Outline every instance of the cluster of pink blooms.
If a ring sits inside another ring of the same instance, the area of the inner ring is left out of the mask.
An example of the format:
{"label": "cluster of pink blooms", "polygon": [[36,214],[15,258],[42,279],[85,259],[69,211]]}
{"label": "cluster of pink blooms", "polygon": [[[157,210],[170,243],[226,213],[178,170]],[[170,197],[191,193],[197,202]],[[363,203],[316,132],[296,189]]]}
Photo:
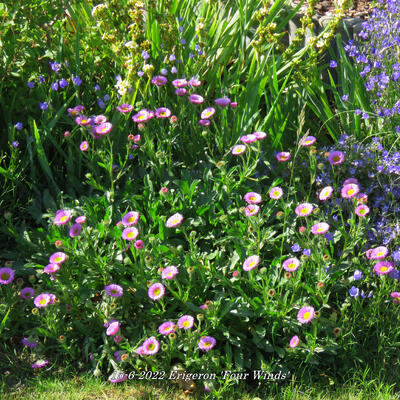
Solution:
{"label": "cluster of pink blooms", "polygon": [[239,144],[234,146],[232,149],[231,153],[234,155],[239,155],[245,152],[246,148],[246,144],[248,144],[250,144],[263,139],[268,135],[264,132],[258,131],[247,135],[241,136],[240,141],[245,144]]}
{"label": "cluster of pink blooms", "polygon": [[[59,226],[67,224],[70,220],[72,216],[72,211],[68,210],[61,209],[56,212],[56,214],[54,220],[54,224]],[[82,223],[83,225],[86,221],[86,217],[84,216],[78,216],[75,220],[75,224],[72,225],[69,230],[69,235],[70,237],[74,237],[78,236],[81,232],[82,228]]]}
{"label": "cluster of pink blooms", "polygon": [[[107,121],[107,117],[103,115],[97,115],[90,117],[82,114],[84,108],[81,104],[73,108],[68,108],[68,113],[71,117],[75,117],[76,124],[80,126],[85,128],[94,138],[99,139],[109,134],[114,126],[111,123]],[[80,143],[80,151],[87,151],[89,148],[89,143],[85,140]],[[124,110],[129,106],[125,104],[123,104],[124,108],[120,108]],[[64,136],[70,136],[70,132],[67,133],[69,134]]]}

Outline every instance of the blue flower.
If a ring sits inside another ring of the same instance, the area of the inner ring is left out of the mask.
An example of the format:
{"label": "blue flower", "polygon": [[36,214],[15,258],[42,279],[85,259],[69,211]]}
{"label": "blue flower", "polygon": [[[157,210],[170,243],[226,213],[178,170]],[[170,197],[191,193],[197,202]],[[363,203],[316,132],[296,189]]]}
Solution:
{"label": "blue flower", "polygon": [[328,241],[332,241],[334,238],[334,234],[330,232],[329,232],[325,234],[325,237]]}
{"label": "blue flower", "polygon": [[54,63],[50,61],[49,63],[51,67],[52,70],[56,72],[60,72],[59,71],[61,68],[61,64],[60,64],[56,62],[54,62]]}
{"label": "blue flower", "polygon": [[78,76],[74,76],[72,79],[73,82],[75,86],[80,86],[82,82],[82,81]]}
{"label": "blue flower", "polygon": [[44,83],[45,81],[46,80],[42,77],[44,76],[39,76],[39,81],[40,83]]}
{"label": "blue flower", "polygon": [[23,124],[21,122],[17,122],[14,126],[17,131],[18,129],[18,131],[23,129]]}
{"label": "blue flower", "polygon": [[105,109],[106,106],[102,99],[98,99],[97,101],[98,105],[101,109]]}
{"label": "blue flower", "polygon": [[144,75],[144,72],[140,70],[140,71],[137,72],[137,74],[140,78],[141,77]]}
{"label": "blue flower", "polygon": [[330,68],[336,68],[337,66],[337,62],[333,60],[331,60],[330,63]]}
{"label": "blue flower", "polygon": [[19,142],[17,141],[13,141],[12,144],[14,148],[17,148],[19,146]]}
{"label": "blue flower", "polygon": [[100,86],[99,85],[95,85],[94,88],[95,91],[99,91],[100,90]]}
{"label": "blue flower", "polygon": [[58,89],[58,84],[57,82],[53,82],[51,85],[51,89],[54,91],[57,91]]}
{"label": "blue flower", "polygon": [[174,54],[171,54],[169,57],[169,61],[172,62],[176,60],[176,58]]}
{"label": "blue flower", "polygon": [[363,276],[362,271],[358,270],[355,271],[353,276],[355,280],[359,280],[363,278]]}
{"label": "blue flower", "polygon": [[345,94],[346,95],[344,95],[340,98],[344,101],[348,101],[349,96]]}
{"label": "blue flower", "polygon": [[180,41],[180,42],[182,45],[186,45],[186,41],[183,37]]}
{"label": "blue flower", "polygon": [[310,256],[311,254],[311,249],[304,249],[302,253],[302,254],[306,256]]}
{"label": "blue flower", "polygon": [[106,103],[107,102],[110,100],[110,97],[107,93],[106,95],[104,95],[103,99]]}
{"label": "blue flower", "polygon": [[35,82],[33,81],[29,81],[28,80],[27,85],[30,89],[33,89],[35,86]]}
{"label": "blue flower", "polygon": [[39,105],[41,110],[46,110],[48,107],[48,103],[46,102],[40,102]]}
{"label": "blue flower", "polygon": [[350,296],[355,298],[359,296],[359,289],[357,287],[353,286],[351,287],[353,288],[349,289],[349,294]]}
{"label": "blue flower", "polygon": [[63,78],[59,81],[59,86],[63,89],[68,86],[68,81]]}
{"label": "blue flower", "polygon": [[161,74],[163,75],[167,75],[168,74],[168,70],[164,68],[165,69],[161,69]]}
{"label": "blue flower", "polygon": [[293,252],[297,252],[301,251],[301,248],[296,242],[291,248]]}
{"label": "blue flower", "polygon": [[177,69],[174,65],[171,69],[171,73],[174,74],[178,73],[177,72]]}
{"label": "blue flower", "polygon": [[144,49],[141,54],[144,60],[146,60],[150,58],[150,56]]}

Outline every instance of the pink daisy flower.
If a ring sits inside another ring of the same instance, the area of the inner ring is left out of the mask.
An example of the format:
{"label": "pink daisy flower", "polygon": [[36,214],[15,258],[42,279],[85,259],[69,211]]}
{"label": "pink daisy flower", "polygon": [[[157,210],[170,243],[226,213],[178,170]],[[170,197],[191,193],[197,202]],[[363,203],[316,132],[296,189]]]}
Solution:
{"label": "pink daisy flower", "polygon": [[258,132],[254,132],[251,134],[255,136],[257,140],[261,140],[265,138],[266,138],[267,134],[266,133],[261,131],[256,131]]}
{"label": "pink daisy flower", "polygon": [[359,186],[355,184],[351,183],[351,184],[344,185],[341,190],[341,195],[343,198],[347,198],[347,199],[355,197],[359,192]]}
{"label": "pink daisy flower", "polygon": [[197,87],[201,85],[201,81],[193,77],[194,78],[191,78],[188,82],[188,84],[194,87]]}
{"label": "pink daisy flower", "polygon": [[60,264],[66,261],[67,260],[67,256],[65,253],[61,252],[57,252],[55,253],[54,253],[50,256],[49,261],[50,264]]}
{"label": "pink daisy flower", "polygon": [[334,188],[330,186],[326,186],[320,191],[319,196],[319,200],[323,201],[328,200],[331,196],[333,192]]}
{"label": "pink daisy flower", "polygon": [[210,124],[210,120],[206,119],[200,119],[199,122],[200,125],[203,126],[209,126]]}
{"label": "pink daisy flower", "polygon": [[81,126],[85,126],[90,124],[91,120],[91,119],[86,116],[81,115],[83,116],[78,116],[75,120],[76,124]]}
{"label": "pink daisy flower", "polygon": [[144,246],[144,242],[141,240],[137,240],[136,242],[135,240],[134,246],[137,250],[138,248],[138,250],[143,248]]}
{"label": "pink daisy flower", "polygon": [[184,218],[182,214],[177,213],[173,215],[166,221],[166,225],[168,228],[172,228],[177,226],[181,224]]}
{"label": "pink daisy flower", "polygon": [[198,348],[202,350],[207,352],[211,349],[216,345],[216,339],[210,336],[204,336],[206,337],[201,337],[200,342],[199,340]]}
{"label": "pink daisy flower", "polygon": [[103,115],[97,115],[99,116],[95,116],[94,121],[94,123],[98,125],[103,123],[106,122],[107,122],[107,117]]}
{"label": "pink daisy flower", "polygon": [[106,331],[106,335],[108,336],[112,336],[116,334],[119,330],[120,326],[120,322],[116,321],[114,322],[112,322],[108,327]]}
{"label": "pink daisy flower", "polygon": [[330,227],[329,224],[322,222],[316,224],[311,227],[311,232],[314,234],[324,234],[328,231]]}
{"label": "pink daisy flower", "polygon": [[258,265],[260,261],[260,257],[257,255],[253,255],[251,256],[250,256],[244,261],[243,268],[244,271],[249,271],[253,269]]}
{"label": "pink daisy flower", "polygon": [[345,158],[344,154],[340,151],[333,151],[335,152],[331,152],[328,158],[328,160],[331,165],[335,165],[340,164],[344,162]]}
{"label": "pink daisy flower", "polygon": [[304,137],[300,142],[300,145],[303,146],[307,147],[310,146],[316,142],[316,138],[313,136],[306,136],[308,137]]}
{"label": "pink daisy flower", "polygon": [[256,142],[257,140],[256,136],[253,134],[248,134],[250,135],[245,135],[240,138],[240,141],[245,144],[252,143]]}
{"label": "pink daisy flower", "polygon": [[81,233],[82,227],[79,223],[75,223],[77,224],[72,225],[69,230],[69,236],[71,237],[75,237],[79,235]]}
{"label": "pink daisy flower", "polygon": [[363,217],[367,215],[368,214],[370,210],[368,206],[364,205],[360,205],[356,207],[355,212],[359,217]]}
{"label": "pink daisy flower", "polygon": [[393,269],[394,267],[393,263],[392,263],[388,261],[380,261],[374,266],[374,270],[377,274],[382,275],[390,273]]}
{"label": "pink daisy flower", "polygon": [[300,261],[296,258],[293,257],[288,259],[283,262],[282,267],[284,269],[287,271],[292,272],[297,270],[300,265]]}
{"label": "pink daisy flower", "polygon": [[249,192],[244,195],[244,200],[248,203],[253,204],[257,204],[261,202],[262,200],[262,199],[261,195],[255,192]]}
{"label": "pink daisy flower", "polygon": [[175,90],[175,94],[179,96],[184,96],[186,94],[187,90],[184,88],[179,88]]}
{"label": "pink daisy flower", "polygon": [[126,240],[135,240],[139,233],[139,231],[134,227],[128,227],[130,228],[125,228],[122,233],[122,238]]}
{"label": "pink daisy flower", "polygon": [[160,86],[165,85],[168,81],[166,77],[162,76],[154,76],[151,81],[154,84],[158,86]]}
{"label": "pink daisy flower", "polygon": [[277,154],[276,157],[279,162],[284,162],[289,160],[291,156],[292,155],[288,152],[281,152]]}
{"label": "pink daisy flower", "polygon": [[138,113],[133,116],[132,115],[132,120],[137,123],[143,123],[153,118],[154,117],[154,113],[155,112],[144,109],[143,109],[138,112]]}
{"label": "pink daisy flower", "polygon": [[216,104],[221,107],[225,107],[229,105],[231,102],[229,98],[223,97],[225,98],[217,98],[215,101]]}
{"label": "pink daisy flower", "polygon": [[104,122],[94,128],[95,134],[101,136],[106,135],[112,130],[113,126],[110,122]]}
{"label": "pink daisy flower", "polygon": [[204,109],[201,114],[201,119],[208,119],[212,117],[215,113],[216,112],[215,108],[211,107]]}
{"label": "pink daisy flower", "polygon": [[189,101],[193,104],[202,104],[204,102],[204,98],[201,96],[197,94],[191,94],[189,97]]}
{"label": "pink daisy flower", "polygon": [[177,322],[179,328],[182,329],[188,329],[192,328],[194,323],[194,319],[192,316],[188,315],[183,315],[185,316],[180,317],[178,321]]}
{"label": "pink daisy flower", "polygon": [[162,323],[158,328],[159,333],[163,335],[167,335],[175,331],[176,327],[176,326],[173,322],[169,321]]}
{"label": "pink daisy flower", "polygon": [[82,141],[80,145],[80,150],[83,151],[87,151],[89,149],[89,145],[87,141]]}
{"label": "pink daisy flower", "polygon": [[169,280],[174,278],[178,273],[178,269],[174,266],[167,266],[162,272],[162,279],[167,279]]}
{"label": "pink daisy flower", "polygon": [[388,255],[389,251],[387,247],[383,246],[379,246],[379,247],[373,249],[367,250],[370,251],[368,259],[379,260],[380,260],[384,258]]}
{"label": "pink daisy flower", "polygon": [[314,308],[310,306],[306,306],[306,307],[301,308],[298,313],[297,316],[298,321],[302,324],[306,324],[310,322],[314,317]]}
{"label": "pink daisy flower", "polygon": [[60,265],[58,264],[49,264],[44,267],[44,273],[51,274],[56,272],[60,269]]}
{"label": "pink daisy flower", "polygon": [[126,114],[124,113],[128,113],[133,110],[133,106],[129,104],[124,103],[120,105],[117,108],[120,112]]}
{"label": "pink daisy flower", "polygon": [[254,204],[250,204],[245,208],[244,212],[246,216],[252,216],[256,215],[259,211],[260,207],[258,205]]}
{"label": "pink daisy flower", "polygon": [[295,212],[298,216],[304,216],[304,217],[308,216],[312,213],[313,209],[313,205],[308,203],[302,203],[296,207]]}
{"label": "pink daisy flower", "polygon": [[171,116],[171,112],[168,108],[164,107],[161,107],[156,110],[155,114],[157,118],[169,118]]}
{"label": "pink daisy flower", "polygon": [[58,210],[56,213],[54,220],[54,224],[57,225],[63,225],[67,223],[70,219],[72,215],[72,212],[67,210]]}
{"label": "pink daisy flower", "polygon": [[129,227],[136,224],[138,221],[140,216],[139,212],[133,211],[131,212],[129,212],[123,216],[122,220],[122,224],[126,227]]}
{"label": "pink daisy flower", "polygon": [[49,305],[51,300],[50,296],[48,293],[44,293],[35,297],[34,301],[34,305],[38,308],[40,308],[45,307]]}
{"label": "pink daisy flower", "polygon": [[30,287],[26,287],[22,289],[20,293],[20,297],[25,299],[29,299],[33,297],[34,295],[34,289]]}
{"label": "pink daisy flower", "polygon": [[289,343],[289,347],[294,348],[298,346],[299,342],[299,337],[296,335],[291,338]]}
{"label": "pink daisy flower", "polygon": [[358,185],[359,183],[357,179],[355,178],[350,178],[346,179],[343,183],[343,185],[351,184],[352,183]]}
{"label": "pink daisy flower", "polygon": [[165,287],[160,283],[155,283],[151,285],[148,290],[148,296],[153,300],[157,300],[161,298],[165,293]]}
{"label": "pink daisy flower", "polygon": [[393,297],[393,302],[396,303],[400,303],[400,292],[391,292],[390,296]]}
{"label": "pink daisy flower", "polygon": [[283,190],[279,187],[274,187],[269,191],[269,195],[271,199],[275,199],[276,200],[281,198],[283,194]]}
{"label": "pink daisy flower", "polygon": [[75,220],[76,223],[78,224],[82,224],[86,222],[86,216],[78,216]]}
{"label": "pink daisy flower", "polygon": [[177,88],[181,88],[187,85],[187,83],[186,79],[176,79],[171,82],[173,86],[175,86]]}
{"label": "pink daisy flower", "polygon": [[152,355],[156,354],[159,350],[160,346],[159,343],[155,337],[151,337],[146,340],[145,341],[142,346],[143,348],[143,353],[147,355]]}
{"label": "pink daisy flower", "polygon": [[23,338],[21,341],[23,345],[24,345],[30,348],[34,348],[38,346],[38,342],[33,340],[34,341],[29,341],[29,338]]}
{"label": "pink daisy flower", "polygon": [[123,296],[123,288],[120,286],[116,284],[112,284],[105,286],[105,290],[108,295],[112,297],[119,297]]}
{"label": "pink daisy flower", "polygon": [[10,268],[4,267],[5,268],[0,268],[0,284],[6,285],[11,283],[13,281],[15,274],[14,270]]}
{"label": "pink daisy flower", "polygon": [[45,366],[49,363],[48,360],[38,360],[34,363],[33,363],[31,367],[35,369],[41,368]]}
{"label": "pink daisy flower", "polygon": [[246,146],[244,145],[235,145],[232,150],[232,154],[234,155],[238,155],[242,154],[246,150]]}

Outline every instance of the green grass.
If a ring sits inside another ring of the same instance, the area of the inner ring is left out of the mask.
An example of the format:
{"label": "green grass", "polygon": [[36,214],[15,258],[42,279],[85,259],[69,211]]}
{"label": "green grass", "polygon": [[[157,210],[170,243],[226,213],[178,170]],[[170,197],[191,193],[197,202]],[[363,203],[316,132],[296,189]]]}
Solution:
{"label": "green grass", "polygon": [[[7,400],[23,399],[30,400],[47,398],[53,400],[83,400],[106,399],[111,400],[124,399],[147,400],[174,400],[191,398],[196,399],[206,398],[206,392],[204,392],[201,383],[197,383],[196,392],[192,394],[185,394],[182,388],[167,382],[157,383],[149,381],[140,382],[136,381],[114,385],[104,381],[100,378],[89,377],[85,375],[73,377],[65,377],[61,374],[55,373],[55,376],[43,379],[39,376],[34,377],[29,386],[21,385],[14,388],[9,394],[3,395],[2,399]],[[399,399],[399,394],[395,394],[389,386],[379,384],[375,381],[364,381],[357,384],[353,383],[339,388],[332,386],[312,386],[293,383],[288,384],[265,382],[259,389],[251,390],[243,384],[232,386],[218,398],[224,399],[263,400],[304,400],[308,399],[319,400],[332,400]]]}

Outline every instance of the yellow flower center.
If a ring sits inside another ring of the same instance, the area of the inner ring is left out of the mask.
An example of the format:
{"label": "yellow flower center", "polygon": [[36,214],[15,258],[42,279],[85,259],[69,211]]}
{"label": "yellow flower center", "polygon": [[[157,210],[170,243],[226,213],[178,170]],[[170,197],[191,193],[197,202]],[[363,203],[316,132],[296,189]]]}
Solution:
{"label": "yellow flower center", "polygon": [[303,208],[302,210],[301,208],[301,214],[304,214],[308,213],[309,210],[307,208]]}
{"label": "yellow flower center", "polygon": [[189,321],[185,321],[181,324],[185,327],[188,327],[189,325]]}
{"label": "yellow flower center", "polygon": [[311,317],[311,313],[308,311],[303,314],[303,319],[307,320]]}
{"label": "yellow flower center", "polygon": [[8,273],[4,273],[1,275],[1,279],[4,280],[8,280],[10,275]]}
{"label": "yellow flower center", "polygon": [[381,272],[386,272],[388,269],[388,267],[384,266],[383,265],[380,269]]}
{"label": "yellow flower center", "polygon": [[279,196],[280,194],[280,192],[278,191],[274,191],[273,194],[275,196]]}
{"label": "yellow flower center", "polygon": [[254,266],[255,265],[255,261],[251,261],[248,266],[250,268]]}
{"label": "yellow flower center", "polygon": [[156,346],[152,343],[151,342],[148,346],[148,350],[153,350],[155,347]]}
{"label": "yellow flower center", "polygon": [[336,162],[340,161],[340,157],[338,156],[334,156],[333,159],[334,162]]}
{"label": "yellow flower center", "polygon": [[289,269],[294,269],[295,267],[295,265],[292,261],[288,266]]}
{"label": "yellow flower center", "polygon": [[133,232],[129,232],[127,235],[128,238],[130,238],[134,237],[134,233]]}
{"label": "yellow flower center", "polygon": [[251,195],[250,200],[255,201],[256,201],[256,199],[253,195],[252,197]]}
{"label": "yellow flower center", "polygon": [[355,193],[355,190],[353,189],[349,189],[347,193],[349,195],[351,195]]}
{"label": "yellow flower center", "polygon": [[377,253],[378,258],[379,257],[383,256],[383,252],[381,251]]}
{"label": "yellow flower center", "polygon": [[47,300],[44,298],[42,298],[39,302],[39,304],[43,305],[46,304]]}
{"label": "yellow flower center", "polygon": [[61,222],[65,222],[67,220],[67,216],[62,216],[60,219]]}
{"label": "yellow flower center", "polygon": [[204,347],[207,347],[211,346],[211,342],[203,342]]}
{"label": "yellow flower center", "polygon": [[158,288],[154,290],[153,294],[157,296],[160,294],[160,289]]}
{"label": "yellow flower center", "polygon": [[58,263],[62,261],[62,258],[60,257],[56,257],[54,261],[56,262],[54,263]]}
{"label": "yellow flower center", "polygon": [[320,227],[317,229],[317,232],[320,232],[324,231],[324,228]]}

